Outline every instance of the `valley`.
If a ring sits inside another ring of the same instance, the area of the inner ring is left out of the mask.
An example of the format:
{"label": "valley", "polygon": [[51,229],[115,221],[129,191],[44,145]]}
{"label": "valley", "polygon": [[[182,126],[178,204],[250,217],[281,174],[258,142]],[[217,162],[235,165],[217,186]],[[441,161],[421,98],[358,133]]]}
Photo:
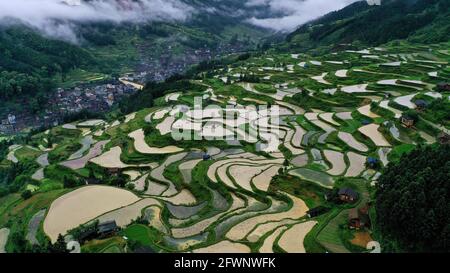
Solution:
{"label": "valley", "polygon": [[[59,234],[77,236],[96,222],[114,221],[124,230],[119,232],[157,251],[231,252],[340,252],[365,251],[365,245],[354,245],[353,236],[370,237],[370,225],[363,231],[338,228],[346,224],[349,211],[368,207],[382,168],[419,144],[443,142],[442,133],[427,117],[428,108],[418,111],[421,118],[410,125],[407,115],[421,107],[417,101],[424,100],[429,105],[440,103],[448,106],[450,92],[439,89],[438,84],[447,77],[450,57],[445,51],[449,44],[421,46],[402,44],[359,50],[344,50],[321,56],[268,52],[214,71],[207,77],[192,80],[192,84],[201,86],[204,91],[176,90],[158,99],[155,107],[131,113],[120,120],[96,120],[66,124],[33,136],[28,145],[11,147],[6,164],[11,160],[26,161],[46,155],[50,161],[44,165],[44,175],[30,184],[34,199],[44,197],[50,205],[39,231],[56,243]],[[89,252],[101,243],[105,252],[113,248],[122,251],[120,236],[101,241],[86,241],[82,249]],[[348,203],[324,198],[333,195],[332,188],[347,189],[357,192],[357,201]],[[183,130],[183,135],[209,137],[207,141],[176,141],[169,135],[175,128]],[[243,134],[244,123],[258,129],[257,137],[227,140],[226,136]],[[251,107],[256,101],[258,105],[269,105],[276,115],[268,119]],[[216,105],[218,110],[193,110],[195,96],[200,97],[205,105]],[[60,182],[63,177],[82,187],[72,191]],[[221,120],[221,115],[228,111],[236,112],[237,120]],[[258,79],[257,83],[245,82],[246,74]],[[329,208],[315,216],[310,214],[319,207]],[[83,143],[86,138],[91,140],[78,152],[78,142]],[[105,199],[101,206],[93,206],[91,202]],[[39,211],[38,206],[29,212],[30,217]],[[150,234],[141,242],[143,234]],[[302,237],[292,236],[300,232]]]}
{"label": "valley", "polygon": [[[71,47],[75,57],[84,52],[84,58],[70,59],[79,63],[36,80],[36,86],[45,87],[49,79],[55,91],[44,96],[49,100],[42,104],[43,120],[35,109],[26,107],[25,115],[11,115],[14,104],[37,100],[41,96],[15,98],[3,93],[10,101],[3,106],[10,112],[2,128],[13,120],[20,128],[43,127],[0,139],[0,253],[283,253],[365,253],[448,252],[448,214],[450,151],[450,37],[442,31],[447,26],[450,7],[441,0],[419,0],[403,8],[404,0],[387,0],[380,6],[369,6],[364,0],[304,24],[290,34],[275,34],[229,19],[196,17],[191,24],[156,23],[145,25],[127,23],[112,28],[88,25],[82,31],[91,41],[83,47],[63,46],[67,51],[50,54],[52,60],[66,60]],[[374,27],[373,19],[381,14],[387,19]],[[410,24],[401,31],[393,30],[407,20]],[[229,7],[219,6],[221,11],[240,5],[233,0]],[[43,71],[34,62],[32,76]],[[17,69],[17,63],[11,54],[8,62]],[[260,14],[259,8],[249,8],[248,13]],[[204,24],[215,25],[206,32]],[[362,30],[365,24],[373,28]]]}

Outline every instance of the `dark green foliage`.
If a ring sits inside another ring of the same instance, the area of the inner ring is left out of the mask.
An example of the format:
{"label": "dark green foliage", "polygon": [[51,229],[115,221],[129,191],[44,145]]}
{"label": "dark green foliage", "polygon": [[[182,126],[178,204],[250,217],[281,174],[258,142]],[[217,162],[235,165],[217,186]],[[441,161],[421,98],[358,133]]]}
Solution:
{"label": "dark green foliage", "polygon": [[6,141],[0,141],[0,158],[5,158],[9,150],[10,145],[12,145],[12,141],[8,141],[4,140]]}
{"label": "dark green foliage", "polygon": [[426,108],[423,114],[426,119],[439,124],[449,124],[450,122],[450,101],[447,99],[436,99],[431,102]]}
{"label": "dark green foliage", "polygon": [[417,122],[419,120],[419,116],[417,112],[414,110],[407,110],[404,114],[404,115],[409,117],[410,118],[414,120],[414,122]]}
{"label": "dark green foliage", "polygon": [[349,43],[353,44],[357,41],[367,45],[378,45],[395,40],[404,39],[408,39],[419,42],[440,42],[447,41],[450,28],[450,12],[448,6],[448,0],[418,0],[414,1],[406,0],[383,0],[382,6],[370,6],[362,1],[352,4],[341,10],[329,14],[302,26],[296,31],[288,36],[289,47],[301,47],[308,49],[323,45]]}
{"label": "dark green foliage", "polygon": [[142,91],[135,94],[125,99],[120,102],[120,108],[123,113],[130,113],[144,108],[148,108],[154,106],[154,100],[163,96],[168,93],[176,91],[180,91],[182,92],[187,90],[192,91],[203,91],[207,88],[204,86],[192,83],[180,76],[175,76],[168,79],[164,82],[159,83],[151,82],[147,83],[145,87]]}
{"label": "dark green foliage", "polygon": [[66,244],[64,238],[60,233],[57,240],[51,247],[51,252],[54,253],[67,253],[69,252],[66,247]]}
{"label": "dark green foliage", "polygon": [[82,180],[81,182],[78,178],[71,176],[64,176],[63,182],[64,188],[74,188],[83,185]]}
{"label": "dark green foliage", "polygon": [[[31,30],[21,27],[12,27],[0,30],[0,100],[7,102],[12,102],[28,108],[35,112],[41,110],[46,100],[45,97],[54,87],[51,79],[57,75],[63,75],[69,72],[73,69],[95,64],[93,57],[85,50],[77,46],[60,41],[48,39]],[[0,107],[0,111],[8,111],[5,104]]]}
{"label": "dark green foliage", "polygon": [[14,247],[14,252],[17,253],[23,253],[27,252],[28,244],[27,240],[26,240],[24,235],[20,231],[16,231],[11,234],[9,239],[11,243]]}
{"label": "dark green foliage", "polygon": [[448,252],[450,248],[450,205],[449,201],[450,195],[450,145],[436,147],[418,148],[403,156],[397,164],[391,164],[380,178],[377,187],[376,203],[377,223],[384,238],[396,241],[399,249],[390,249],[385,251],[443,252]]}
{"label": "dark green foliage", "polygon": [[5,195],[9,193],[14,193],[19,191],[23,187],[27,184],[31,183],[33,181],[29,177],[35,170],[37,166],[35,162],[31,161],[27,161],[25,162],[20,162],[16,164],[12,164],[12,165],[8,167],[0,168],[0,197]]}
{"label": "dark green foliage", "polygon": [[25,200],[29,199],[30,197],[31,199],[32,193],[30,190],[26,190],[22,192],[21,197]]}

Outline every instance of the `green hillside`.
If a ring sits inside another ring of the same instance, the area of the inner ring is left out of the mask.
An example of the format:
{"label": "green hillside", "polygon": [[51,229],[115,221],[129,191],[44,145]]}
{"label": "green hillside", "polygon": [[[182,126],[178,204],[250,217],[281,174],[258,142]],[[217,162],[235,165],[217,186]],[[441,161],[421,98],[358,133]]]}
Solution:
{"label": "green hillside", "polygon": [[[77,23],[75,30],[78,38],[78,45],[46,37],[34,30],[24,26],[0,26],[0,97],[5,103],[0,106],[0,114],[4,115],[11,109],[17,109],[19,105],[24,103],[31,109],[40,110],[46,95],[56,87],[69,87],[77,83],[88,82],[94,78],[105,78],[134,70],[143,61],[152,60],[156,63],[161,55],[170,53],[172,57],[182,56],[187,50],[205,49],[220,51],[227,45],[239,44],[244,49],[250,49],[255,48],[261,38],[269,33],[264,30],[240,22],[237,18],[231,17],[219,10],[216,14],[198,15],[190,21],[182,23],[169,23],[157,22],[137,24],[127,23],[120,24],[108,23]],[[205,3],[201,5],[207,7],[213,3]],[[170,46],[171,52],[167,51]]]}
{"label": "green hillside", "polygon": [[381,6],[369,6],[364,1],[355,3],[339,11],[334,12],[301,27],[296,31],[288,36],[288,42],[286,46],[295,49],[310,49],[322,46],[336,46],[343,44],[359,42],[361,44],[374,46],[392,41],[405,39],[412,42],[431,43],[447,41],[450,33],[450,3],[445,0],[383,0]]}
{"label": "green hillside", "polygon": [[[331,44],[320,39],[313,41],[299,30],[290,39],[267,50],[233,54],[219,60],[205,61],[192,68],[184,75],[178,75],[158,83],[150,82],[140,91],[122,101],[117,109],[100,116],[80,115],[80,119],[0,143],[0,246],[10,253],[38,252],[49,253],[66,252],[64,240],[79,241],[83,253],[167,252],[198,253],[230,252],[243,253],[355,253],[449,251],[448,183],[450,132],[450,89],[441,83],[450,79],[450,37],[420,41],[414,40],[432,25],[418,27],[403,39],[396,34],[382,42],[366,41],[341,40],[330,34]],[[145,40],[136,26],[124,26],[111,30],[113,40],[103,45],[93,45],[95,38],[85,47],[95,62],[80,65],[114,70],[114,66],[102,65],[101,60],[124,60],[136,52],[126,46],[127,38],[138,44]],[[224,32],[207,34],[194,27],[163,24],[151,26],[142,35],[166,37],[165,30],[176,35],[197,36],[214,42],[214,37],[233,37],[229,31],[248,27],[237,25],[225,28]],[[368,22],[373,12],[385,9],[358,4],[316,20],[331,27],[350,18]],[[419,16],[417,0],[405,14],[399,7],[388,19]],[[443,1],[429,1],[420,14],[431,12]],[[135,28],[132,38],[122,32]],[[392,9],[398,1],[385,2]],[[130,51],[116,51],[122,46]]]}

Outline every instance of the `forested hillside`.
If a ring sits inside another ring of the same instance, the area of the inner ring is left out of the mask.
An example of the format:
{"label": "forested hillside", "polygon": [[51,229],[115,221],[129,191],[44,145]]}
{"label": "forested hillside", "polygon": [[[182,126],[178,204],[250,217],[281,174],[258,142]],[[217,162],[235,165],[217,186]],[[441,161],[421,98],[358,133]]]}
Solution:
{"label": "forested hillside", "polygon": [[450,243],[450,206],[448,201],[450,197],[450,145],[444,145],[437,148],[428,147],[424,148],[418,148],[401,158],[399,162],[390,166],[380,178],[377,187],[376,208],[378,225],[386,241],[384,244],[388,251],[438,252],[448,251]]}
{"label": "forested hillside", "polygon": [[319,19],[304,25],[288,37],[289,45],[292,48],[297,48],[310,49],[319,46],[331,44],[354,43],[357,41],[363,44],[376,46],[391,41],[401,39],[407,39],[413,42],[440,42],[448,40],[450,29],[450,2],[446,0],[383,0],[381,6],[368,6],[364,1],[355,3],[341,10],[329,14]]}
{"label": "forested hillside", "polygon": [[19,27],[0,29],[0,98],[3,102],[8,101],[13,102],[25,96],[38,97],[53,87],[51,80],[55,75],[67,73],[71,70],[80,67],[95,66],[95,61],[91,54],[80,47],[60,41],[43,38],[42,36],[28,29]]}
{"label": "forested hillside", "polygon": [[[59,40],[45,35],[32,27],[19,24],[13,25],[0,25],[0,97],[4,102],[0,107],[0,116],[16,110],[23,104],[37,112],[44,106],[45,96],[56,87],[70,85],[70,83],[88,81],[92,78],[106,78],[110,76],[132,71],[140,64],[158,65],[160,59],[183,58],[183,54],[195,55],[195,50],[222,52],[228,50],[227,46],[232,47],[254,48],[261,37],[268,33],[264,30],[241,22],[240,17],[230,13],[232,7],[238,5],[237,1],[225,5],[212,1],[184,1],[200,10],[189,20],[184,22],[166,21],[133,23],[135,22],[114,23],[110,22],[77,22],[71,25],[77,37],[76,43]],[[212,12],[199,12],[210,7]]]}

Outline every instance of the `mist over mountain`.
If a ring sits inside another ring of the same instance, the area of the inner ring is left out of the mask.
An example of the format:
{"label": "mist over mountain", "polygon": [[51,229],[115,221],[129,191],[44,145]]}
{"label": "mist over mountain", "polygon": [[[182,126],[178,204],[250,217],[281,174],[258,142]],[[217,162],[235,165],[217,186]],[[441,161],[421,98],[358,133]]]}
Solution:
{"label": "mist over mountain", "polygon": [[341,9],[346,6],[359,0],[279,0],[248,0],[245,6],[252,7],[259,7],[263,6],[267,7],[270,12],[264,17],[252,17],[247,21],[258,26],[284,32],[293,30],[300,25],[319,17],[327,13]]}
{"label": "mist over mountain", "polygon": [[184,21],[192,14],[193,10],[190,6],[177,0],[141,0],[137,1],[127,0],[91,0],[87,1],[67,0],[16,0],[14,1],[0,0],[0,19],[3,24],[23,23],[39,30],[49,36],[75,42],[77,39],[75,32],[76,24],[80,23],[103,22],[111,22],[115,23],[128,22],[169,21]]}
{"label": "mist over mountain", "polygon": [[17,24],[24,24],[38,30],[46,36],[76,43],[80,40],[77,34],[77,28],[80,24],[105,22],[118,23],[146,23],[154,21],[159,22],[197,22],[207,24],[218,17],[231,18],[237,23],[246,23],[272,30],[285,32],[293,30],[300,25],[327,13],[341,8],[359,0],[244,0],[224,0],[220,1],[214,0],[199,1],[195,0],[17,0],[13,1],[5,0],[0,0],[0,24],[6,25]]}

